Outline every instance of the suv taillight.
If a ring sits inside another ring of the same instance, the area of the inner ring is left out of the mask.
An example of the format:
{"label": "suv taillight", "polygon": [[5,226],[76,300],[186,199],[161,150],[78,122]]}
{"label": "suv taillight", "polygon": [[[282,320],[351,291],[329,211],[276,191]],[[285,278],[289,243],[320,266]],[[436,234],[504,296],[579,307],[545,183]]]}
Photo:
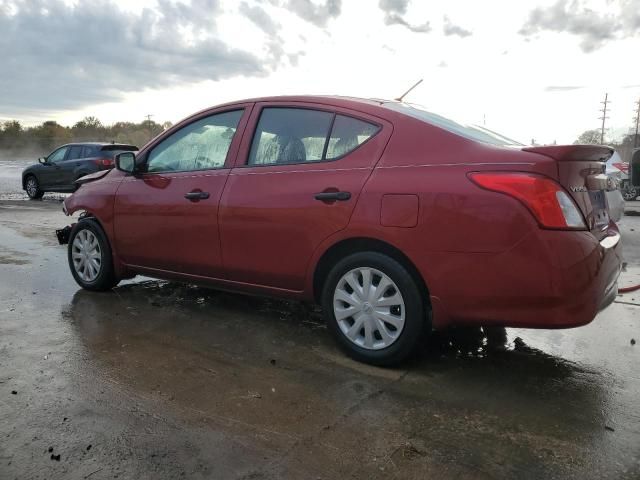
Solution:
{"label": "suv taillight", "polygon": [[574,201],[563,188],[560,184],[550,178],[537,174],[518,172],[475,172],[468,175],[474,183],[484,189],[508,195],[518,200],[528,208],[542,227],[554,229],[587,229],[583,217]]}
{"label": "suv taillight", "polygon": [[95,163],[100,166],[105,167],[110,167],[114,166],[114,160],[110,158],[98,158],[100,159],[95,159],[94,162]]}

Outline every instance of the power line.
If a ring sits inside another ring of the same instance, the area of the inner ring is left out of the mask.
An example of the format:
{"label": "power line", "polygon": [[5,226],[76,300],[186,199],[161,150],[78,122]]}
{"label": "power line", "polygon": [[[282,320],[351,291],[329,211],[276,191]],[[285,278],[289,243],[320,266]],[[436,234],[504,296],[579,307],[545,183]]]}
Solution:
{"label": "power line", "polygon": [[610,117],[607,117],[607,108],[609,103],[611,103],[612,102],[608,100],[608,93],[605,93],[605,98],[603,102],[599,102],[604,105],[603,106],[603,107],[600,111],[604,114],[600,117],[598,118],[602,120],[601,133],[601,135],[600,144],[604,144],[604,143],[605,121]]}

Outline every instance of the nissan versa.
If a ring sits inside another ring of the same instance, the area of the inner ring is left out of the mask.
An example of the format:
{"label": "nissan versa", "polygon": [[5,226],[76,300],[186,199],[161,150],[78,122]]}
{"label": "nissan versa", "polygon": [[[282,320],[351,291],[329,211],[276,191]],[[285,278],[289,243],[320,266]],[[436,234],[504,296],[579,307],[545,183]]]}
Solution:
{"label": "nissan versa", "polygon": [[98,172],[82,179],[80,188],[64,201],[64,213],[83,212],[68,237],[68,261],[75,280],[87,290],[106,290],[137,274],[209,285],[225,289],[321,302],[329,329],[346,352],[360,361],[382,365],[398,364],[416,348],[426,332],[453,325],[565,328],[587,324],[614,299],[622,261],[619,230],[608,216],[604,167],[613,150],[606,147],[581,145],[526,147],[482,128],[466,126],[401,102],[333,97],[298,97],[259,98],[215,107],[190,116],[149,143],[139,153],[125,152],[116,156],[116,170]]}

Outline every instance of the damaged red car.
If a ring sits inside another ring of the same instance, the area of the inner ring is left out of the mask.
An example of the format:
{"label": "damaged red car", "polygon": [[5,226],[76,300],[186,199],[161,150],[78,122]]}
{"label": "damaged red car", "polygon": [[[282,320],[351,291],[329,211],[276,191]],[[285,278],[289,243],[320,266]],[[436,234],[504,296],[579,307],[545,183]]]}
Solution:
{"label": "damaged red car", "polygon": [[457,325],[563,328],[587,324],[615,298],[621,263],[620,233],[608,215],[604,167],[613,150],[600,146],[526,147],[482,128],[463,125],[402,102],[335,97],[298,96],[255,99],[231,103],[204,110],[184,120],[147,144],[139,153],[125,152],[116,156],[116,168],[82,178],[78,190],[64,201],[65,214],[82,213],[67,237],[70,271],[79,285],[90,290],[109,290],[121,280],[138,275],[202,284],[221,289],[315,301],[322,305],[328,326],[342,348],[357,360],[380,365],[396,364],[411,354],[431,330]]}

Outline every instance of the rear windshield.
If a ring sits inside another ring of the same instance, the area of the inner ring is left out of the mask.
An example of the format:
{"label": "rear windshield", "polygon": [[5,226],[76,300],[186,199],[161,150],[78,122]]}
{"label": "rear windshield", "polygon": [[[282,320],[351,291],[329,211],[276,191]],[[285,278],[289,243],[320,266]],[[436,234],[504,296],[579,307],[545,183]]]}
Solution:
{"label": "rear windshield", "polygon": [[100,152],[100,156],[106,158],[114,158],[117,154],[122,153],[128,151],[134,151],[131,149],[117,149],[115,150],[103,150]]}
{"label": "rear windshield", "polygon": [[466,138],[472,140],[492,145],[503,146],[524,146],[523,144],[485,128],[480,126],[464,124],[425,110],[418,106],[404,103],[394,102],[387,102],[382,105],[389,109],[418,119],[425,122]]}

